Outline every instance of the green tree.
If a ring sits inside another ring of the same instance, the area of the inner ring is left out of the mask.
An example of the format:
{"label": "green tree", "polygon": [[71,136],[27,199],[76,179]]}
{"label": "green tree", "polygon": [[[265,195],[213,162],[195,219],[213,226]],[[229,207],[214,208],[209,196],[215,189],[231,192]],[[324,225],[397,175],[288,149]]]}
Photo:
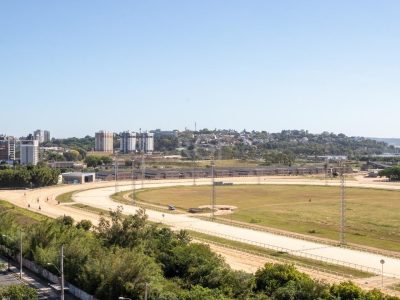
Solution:
{"label": "green tree", "polygon": [[254,290],[257,292],[262,292],[269,296],[273,296],[273,298],[281,300],[286,299],[298,299],[311,300],[326,297],[330,294],[327,286],[314,281],[307,275],[296,270],[293,265],[283,264],[275,264],[267,263],[263,268],[258,270],[255,275],[255,286]]}
{"label": "green tree", "polygon": [[11,300],[36,300],[38,296],[37,291],[36,289],[27,286],[23,284],[19,284],[21,285],[12,285],[5,287],[0,287],[0,299]]}
{"label": "green tree", "polygon": [[78,229],[82,229],[86,231],[89,231],[92,227],[93,226],[91,221],[90,220],[86,220],[84,219],[82,220],[76,224],[76,226]]}
{"label": "green tree", "polygon": [[361,288],[357,286],[353,283],[349,281],[347,282],[343,282],[339,284],[334,284],[330,289],[331,294],[339,299],[344,300],[351,300],[364,299],[364,294]]}
{"label": "green tree", "polygon": [[87,155],[84,161],[86,165],[87,164],[88,167],[94,167],[94,168],[102,164],[102,163],[101,159],[97,156],[93,155]]}
{"label": "green tree", "polygon": [[400,179],[400,166],[396,166],[394,167],[386,168],[386,169],[379,171],[378,175],[381,177],[386,177],[390,180],[395,181],[399,181]]}
{"label": "green tree", "polygon": [[47,160],[50,161],[65,161],[65,159],[64,155],[61,154],[56,152],[48,152],[47,155]]}
{"label": "green tree", "polygon": [[71,150],[64,152],[63,155],[67,161],[78,161],[82,159],[82,157],[79,152],[80,151],[74,150]]}

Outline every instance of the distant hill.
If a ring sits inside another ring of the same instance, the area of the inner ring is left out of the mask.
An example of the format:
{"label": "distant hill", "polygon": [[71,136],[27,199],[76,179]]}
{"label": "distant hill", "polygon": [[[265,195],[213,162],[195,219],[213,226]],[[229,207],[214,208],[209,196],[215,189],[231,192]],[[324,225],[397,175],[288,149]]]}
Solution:
{"label": "distant hill", "polygon": [[396,146],[400,146],[400,138],[370,138],[372,139],[380,142],[384,142],[390,145]]}

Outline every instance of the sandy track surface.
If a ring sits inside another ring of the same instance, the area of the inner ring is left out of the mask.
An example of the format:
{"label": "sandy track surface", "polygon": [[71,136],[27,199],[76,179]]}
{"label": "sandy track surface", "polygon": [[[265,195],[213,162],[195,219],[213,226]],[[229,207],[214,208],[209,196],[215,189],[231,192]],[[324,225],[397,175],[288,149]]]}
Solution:
{"label": "sandy track surface", "polygon": [[[281,236],[269,233],[196,219],[186,215],[169,214],[165,212],[146,210],[150,220],[167,224],[179,229],[188,229],[264,247],[288,252],[292,254],[326,261],[365,270],[379,274],[381,266],[379,262],[382,258],[386,260],[384,273],[388,276],[400,278],[400,260],[395,258],[387,257],[377,254],[325,245],[319,243]],[[31,210],[53,217],[57,217],[65,214],[72,216],[75,220],[90,219],[95,225],[99,219],[97,214],[74,208],[69,205],[58,205],[55,199],[57,195],[72,191],[77,191],[74,196],[74,201],[91,206],[107,210],[122,206],[125,214],[135,213],[138,208],[130,205],[122,205],[111,200],[109,196],[117,191],[132,190],[131,181],[121,182],[117,188],[114,182],[105,182],[82,185],[67,185],[31,190],[0,190],[0,199],[7,200],[21,207],[27,208],[29,203]],[[336,180],[325,181],[317,179],[297,178],[293,176],[284,177],[220,178],[219,180],[241,184],[287,184],[322,185],[338,186],[340,182]],[[354,180],[348,182],[346,186],[400,190],[400,185],[388,182],[381,182],[375,179],[358,177]],[[192,185],[194,181],[188,180],[145,181],[143,188],[182,185]],[[197,179],[195,184],[202,185],[210,184],[210,179]],[[140,184],[136,184],[137,189],[141,188]]]}

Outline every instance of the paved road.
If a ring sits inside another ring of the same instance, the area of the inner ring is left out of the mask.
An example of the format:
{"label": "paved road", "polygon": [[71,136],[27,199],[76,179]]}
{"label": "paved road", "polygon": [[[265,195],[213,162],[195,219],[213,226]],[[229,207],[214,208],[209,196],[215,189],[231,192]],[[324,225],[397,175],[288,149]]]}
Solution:
{"label": "paved road", "polygon": [[[38,300],[55,300],[60,299],[60,292],[56,290],[49,286],[49,282],[38,276],[25,268],[22,273],[22,280],[19,279],[19,270],[12,261],[11,266],[9,271],[0,272],[0,286],[17,285],[24,284],[37,289],[38,293]],[[67,293],[65,295],[65,300],[77,300],[79,299]],[[0,257],[0,263],[8,261],[4,258]]]}

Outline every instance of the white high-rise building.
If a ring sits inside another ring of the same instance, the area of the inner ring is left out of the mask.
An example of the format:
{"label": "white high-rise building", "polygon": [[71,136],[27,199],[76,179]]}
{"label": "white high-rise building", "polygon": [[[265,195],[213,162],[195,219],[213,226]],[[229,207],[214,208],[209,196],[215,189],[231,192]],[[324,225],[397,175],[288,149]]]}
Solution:
{"label": "white high-rise building", "polygon": [[126,131],[121,133],[120,134],[120,152],[123,153],[128,153],[135,152],[136,150],[137,134],[134,132]]}
{"label": "white high-rise building", "polygon": [[144,132],[139,134],[139,143],[140,151],[146,153],[152,153],[154,150],[154,133]]}
{"label": "white high-rise building", "polygon": [[44,142],[49,142],[51,138],[50,135],[50,131],[46,130],[44,130]]}
{"label": "white high-rise building", "polygon": [[30,165],[35,165],[38,163],[39,159],[39,141],[37,140],[24,140],[20,141],[20,161],[22,165],[27,165],[32,164]]}
{"label": "white high-rise building", "polygon": [[46,142],[50,141],[50,132],[51,131],[38,129],[34,131],[33,135],[34,139],[39,141],[40,144]]}
{"label": "white high-rise building", "polygon": [[0,161],[11,161],[15,160],[15,152],[16,140],[14,137],[1,135],[0,138]]}
{"label": "white high-rise building", "polygon": [[113,136],[114,136],[112,132],[102,131],[100,131],[95,133],[95,151],[106,152],[113,152]]}
{"label": "white high-rise building", "polygon": [[39,129],[38,129],[34,131],[33,135],[34,139],[39,141],[39,143],[43,143],[44,141],[44,131]]}

